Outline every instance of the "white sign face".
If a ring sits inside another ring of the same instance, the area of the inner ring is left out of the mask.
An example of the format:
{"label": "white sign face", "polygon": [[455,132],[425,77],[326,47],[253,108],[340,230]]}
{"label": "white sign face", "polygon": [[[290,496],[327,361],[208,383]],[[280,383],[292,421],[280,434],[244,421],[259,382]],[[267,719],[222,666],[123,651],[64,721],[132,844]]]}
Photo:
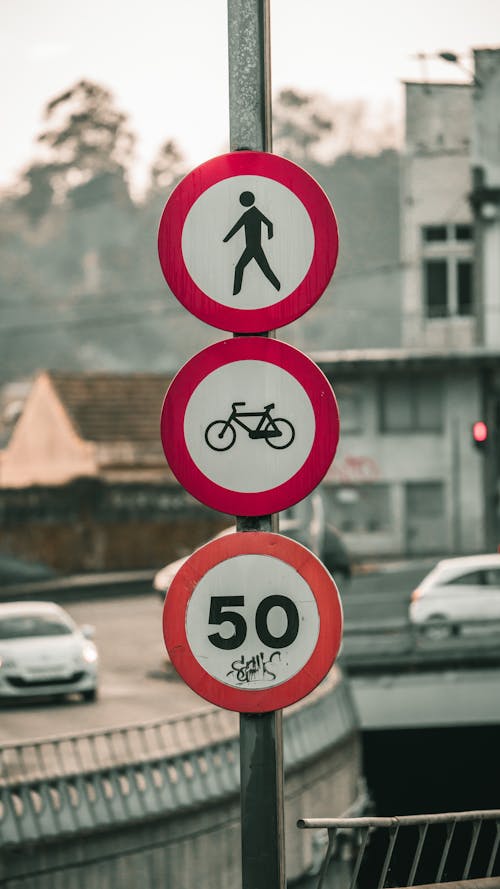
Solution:
{"label": "white sign face", "polygon": [[276,365],[262,361],[244,360],[218,368],[204,379],[193,393],[187,405],[184,421],[184,432],[187,449],[192,459],[206,477],[219,486],[244,493],[258,492],[276,487],[295,475],[309,455],[315,436],[315,418],[309,397],[295,377]]}
{"label": "white sign face", "polygon": [[205,191],[192,206],[185,221],[182,234],[182,253],[188,273],[199,288],[205,293],[216,294],[218,303],[242,309],[263,308],[279,302],[289,296],[299,285],[308,271],[313,256],[315,240],[310,217],[302,203],[291,190],[275,180],[259,176],[245,175],[223,180]]}
{"label": "white sign face", "polygon": [[277,686],[295,676],[309,660],[318,640],[319,630],[319,614],[314,596],[308,585],[292,566],[268,555],[238,555],[213,567],[196,585],[188,605],[186,617],[186,637],[195,658],[213,678],[233,688],[268,689]]}

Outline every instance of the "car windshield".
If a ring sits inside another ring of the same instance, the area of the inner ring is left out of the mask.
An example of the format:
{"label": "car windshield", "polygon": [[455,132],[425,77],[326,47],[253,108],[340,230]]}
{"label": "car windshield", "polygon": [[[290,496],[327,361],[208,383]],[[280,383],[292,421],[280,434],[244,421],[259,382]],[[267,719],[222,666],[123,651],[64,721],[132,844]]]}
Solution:
{"label": "car windshield", "polygon": [[14,615],[9,617],[0,618],[0,640],[15,639],[33,637],[55,636],[68,635],[72,633],[71,627],[56,616],[30,615]]}

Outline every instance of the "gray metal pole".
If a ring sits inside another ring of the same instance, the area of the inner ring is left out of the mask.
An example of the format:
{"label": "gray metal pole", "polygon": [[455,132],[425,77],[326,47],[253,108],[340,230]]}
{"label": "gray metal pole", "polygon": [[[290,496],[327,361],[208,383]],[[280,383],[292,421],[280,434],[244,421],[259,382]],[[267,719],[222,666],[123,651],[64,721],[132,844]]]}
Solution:
{"label": "gray metal pole", "polygon": [[[242,835],[242,889],[285,889],[284,813],[282,711],[275,711],[267,714],[240,714],[241,829]],[[228,38],[230,129],[230,147],[232,151],[245,149],[268,151],[272,150],[269,0],[228,0]],[[268,515],[256,517],[237,517],[237,530],[242,531],[258,530],[269,531],[278,526],[276,517]]]}
{"label": "gray metal pole", "polygon": [[230,150],[246,149],[272,151],[271,111],[270,34],[269,0],[228,0],[228,42],[229,76],[230,144]]}

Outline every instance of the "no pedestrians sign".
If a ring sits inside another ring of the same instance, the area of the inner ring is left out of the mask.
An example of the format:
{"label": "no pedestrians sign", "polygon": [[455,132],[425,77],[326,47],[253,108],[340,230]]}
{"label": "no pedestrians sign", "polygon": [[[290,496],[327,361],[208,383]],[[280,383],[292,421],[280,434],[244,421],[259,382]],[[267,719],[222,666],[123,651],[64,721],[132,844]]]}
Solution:
{"label": "no pedestrians sign", "polygon": [[258,333],[289,324],[308,310],[322,295],[333,274],[338,254],[338,230],[332,206],[318,183],[303,169],[285,158],[264,152],[242,151],[229,153],[207,161],[187,175],[174,190],[166,205],[160,222],[158,244],[160,263],[165,277],[174,295],[191,313],[212,326],[237,333]]}

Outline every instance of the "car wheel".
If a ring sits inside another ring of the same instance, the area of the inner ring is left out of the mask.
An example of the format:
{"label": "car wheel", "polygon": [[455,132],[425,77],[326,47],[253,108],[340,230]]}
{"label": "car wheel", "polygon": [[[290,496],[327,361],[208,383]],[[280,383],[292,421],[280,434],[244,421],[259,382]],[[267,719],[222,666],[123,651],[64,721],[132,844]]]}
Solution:
{"label": "car wheel", "polygon": [[93,688],[82,693],[83,700],[86,702],[93,702],[97,700],[97,689]]}
{"label": "car wheel", "polygon": [[421,629],[422,634],[428,639],[434,641],[439,641],[448,639],[454,634],[454,628],[444,615],[431,615],[422,626]]}

